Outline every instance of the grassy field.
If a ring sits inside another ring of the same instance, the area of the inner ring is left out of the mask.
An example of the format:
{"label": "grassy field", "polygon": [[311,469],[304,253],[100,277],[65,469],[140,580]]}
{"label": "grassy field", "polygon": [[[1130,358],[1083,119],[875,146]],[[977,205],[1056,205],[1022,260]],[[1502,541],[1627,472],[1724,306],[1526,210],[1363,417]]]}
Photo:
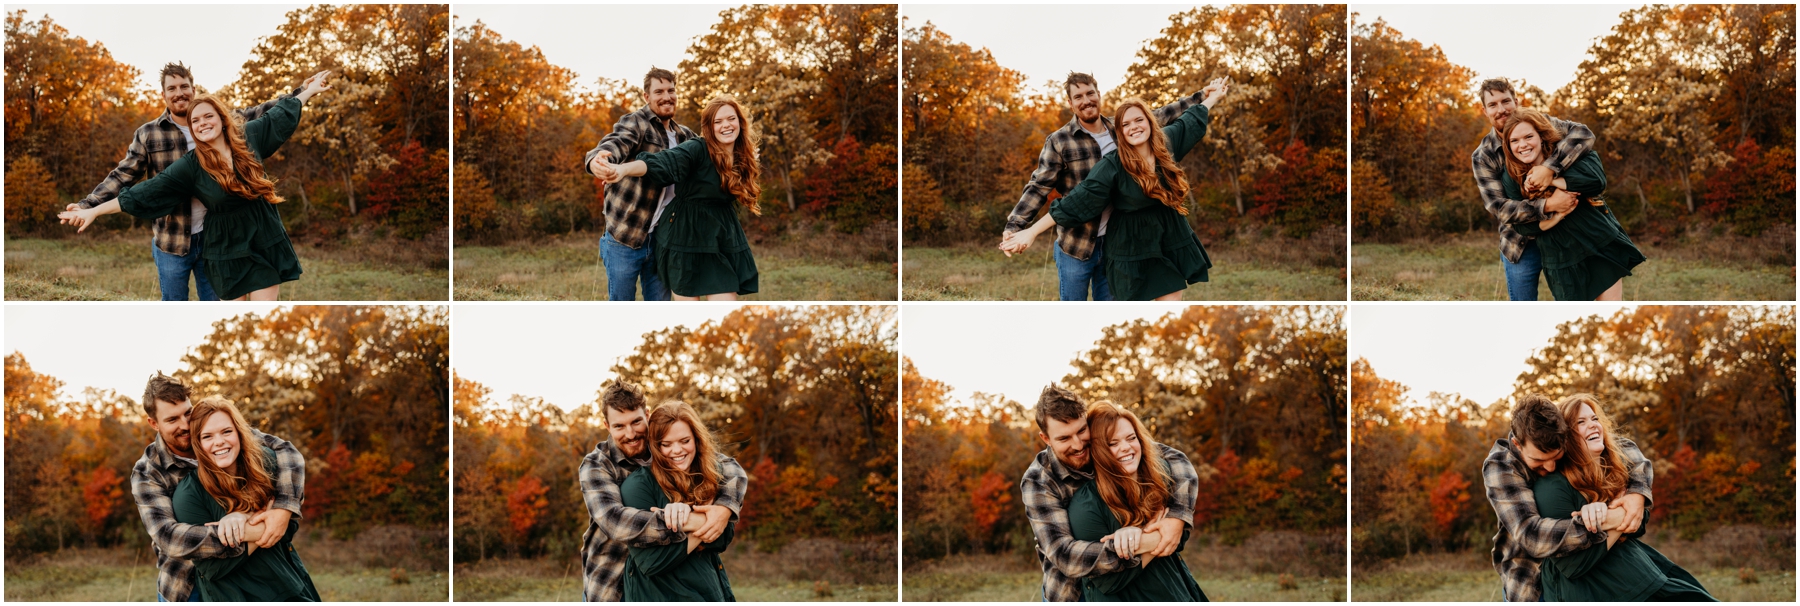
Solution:
{"label": "grassy field", "polygon": [[[1289,532],[1270,532],[1254,537],[1237,546],[1227,546],[1206,535],[1193,536],[1182,555],[1210,601],[1342,602],[1346,597],[1342,533],[1315,536]],[[1033,552],[1009,554],[959,555],[909,566],[905,573],[904,596],[907,601],[1041,602],[1041,570]],[[1284,589],[1283,576],[1290,582]]]}
{"label": "grassy field", "polygon": [[[7,300],[158,300],[160,293],[147,230],[131,230],[57,239],[32,239],[8,238],[5,243],[5,296]],[[299,280],[281,285],[280,298],[285,301],[444,300],[448,293],[448,263],[442,249],[433,251],[431,242],[368,238],[353,240],[328,249],[295,242],[295,249],[305,272]]]}
{"label": "grassy field", "polygon": [[[1283,300],[1300,301],[1343,301],[1345,294],[1342,239],[1321,233],[1306,241],[1245,235],[1205,244],[1214,265],[1208,282],[1191,285],[1182,292],[1184,300],[1241,301]],[[1025,253],[1008,258],[989,243],[971,243],[949,247],[904,247],[904,297],[908,300],[1057,300],[1058,285],[1051,240],[1046,234]]]}
{"label": "grassy field", "polygon": [[[757,552],[749,541],[735,542],[722,559],[737,601],[896,601],[894,545],[890,539],[849,543],[826,539],[805,539],[791,543],[775,554]],[[539,559],[497,559],[456,565],[455,596],[456,601],[581,601],[582,567],[576,558],[547,558]]]}
{"label": "grassy field", "polygon": [[[1643,241],[1637,243],[1648,259],[1624,280],[1624,299],[1642,301],[1783,300],[1795,299],[1794,229],[1772,229],[1757,239],[1722,236],[1655,243]],[[1353,300],[1506,300],[1507,295],[1496,236],[1483,232],[1473,232],[1436,241],[1420,241],[1397,244],[1357,243],[1352,248]],[[1539,297],[1541,301],[1553,300],[1547,285],[1540,280]]]}
{"label": "grassy field", "polygon": [[[1794,602],[1796,595],[1793,530],[1738,526],[1721,527],[1699,540],[1683,540],[1670,533],[1655,533],[1645,542],[1691,572],[1713,596],[1723,601]],[[1487,548],[1455,553],[1416,554],[1403,559],[1357,566],[1353,574],[1353,601],[1501,601],[1499,578],[1492,566]]]}
{"label": "grassy field", "polygon": [[[785,301],[834,300],[879,301],[896,299],[894,253],[891,233],[885,236],[872,229],[855,236],[826,231],[753,240],[751,244],[758,268],[760,292],[742,298],[748,301]],[[606,275],[598,255],[598,233],[577,233],[500,246],[458,246],[456,250],[455,295],[457,300],[607,300]]]}
{"label": "grassy field", "polygon": [[[448,598],[449,577],[446,573],[443,535],[433,538],[418,529],[390,528],[373,529],[352,542],[337,541],[317,533],[301,533],[294,544],[324,601],[383,601],[442,602]],[[5,601],[81,601],[88,602],[157,601],[155,557],[146,549],[120,547],[101,549],[68,549],[61,552],[5,562]]]}

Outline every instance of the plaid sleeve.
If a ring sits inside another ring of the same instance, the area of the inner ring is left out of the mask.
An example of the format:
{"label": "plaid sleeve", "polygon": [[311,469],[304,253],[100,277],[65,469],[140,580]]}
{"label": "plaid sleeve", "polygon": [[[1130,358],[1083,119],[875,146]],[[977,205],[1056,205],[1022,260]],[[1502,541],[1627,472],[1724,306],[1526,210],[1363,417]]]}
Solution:
{"label": "plaid sleeve", "polygon": [[1580,123],[1551,118],[1553,125],[1563,133],[1563,139],[1559,141],[1554,152],[1544,164],[1559,176],[1573,163],[1593,147],[1594,135],[1588,127]]}
{"label": "plaid sleeve", "polygon": [[141,460],[134,466],[131,476],[132,494],[142,520],[154,544],[165,557],[188,560],[208,558],[235,557],[244,554],[245,546],[227,547],[220,542],[209,527],[202,525],[186,524],[175,521],[172,495],[174,488],[162,474],[155,472],[147,461]]}
{"label": "plaid sleeve", "polygon": [[1654,475],[1653,465],[1641,452],[1638,446],[1630,439],[1618,438],[1623,456],[1630,469],[1630,476],[1628,481],[1627,492],[1641,494],[1646,502],[1646,511],[1652,499],[1652,490]]}
{"label": "plaid sleeve", "polygon": [[271,100],[255,106],[241,109],[236,112],[246,122],[257,119],[284,100],[290,98],[296,97],[300,92],[304,90],[304,85],[296,88],[289,92]]}
{"label": "plaid sleeve", "polygon": [[296,519],[302,517],[301,511],[304,498],[305,474],[305,460],[303,456],[293,444],[276,436],[252,429],[253,436],[265,446],[274,451],[276,466],[272,471],[275,485],[275,497],[271,507],[290,511]]}
{"label": "plaid sleeve", "polygon": [[1605,541],[1605,533],[1589,533],[1572,519],[1552,519],[1539,516],[1533,491],[1528,479],[1496,455],[1491,455],[1483,463],[1483,478],[1489,500],[1495,510],[1499,524],[1524,556],[1540,560],[1565,555]]}
{"label": "plaid sleeve", "polygon": [[747,475],[739,463],[732,458],[720,455],[719,459],[721,475],[718,493],[712,504],[728,507],[733,513],[734,517],[740,513],[748,482]]}
{"label": "plaid sleeve", "polygon": [[1134,561],[1119,558],[1111,547],[1111,542],[1080,541],[1073,538],[1067,508],[1047,485],[1048,479],[1040,470],[1031,470],[1021,484],[1021,497],[1032,529],[1039,543],[1039,549],[1050,565],[1068,577],[1080,578],[1123,570]]}
{"label": "plaid sleeve", "polygon": [[1158,125],[1167,125],[1176,120],[1189,108],[1202,102],[1204,98],[1202,91],[1196,91],[1190,95],[1179,98],[1174,102],[1157,108],[1152,111],[1154,117]]}
{"label": "plaid sleeve", "polygon": [[134,135],[128,146],[126,155],[106,177],[85,197],[76,203],[81,209],[89,209],[117,197],[121,190],[138,181],[144,175],[147,161],[147,149],[143,139],[144,129],[140,128]]}
{"label": "plaid sleeve", "polygon": [[1513,224],[1542,221],[1548,219],[1542,208],[1543,200],[1511,200],[1506,197],[1501,177],[1504,161],[1486,153],[1479,147],[1471,156],[1473,174],[1486,210],[1502,223]]}
{"label": "plaid sleeve", "polygon": [[1047,202],[1057,176],[1064,166],[1063,157],[1054,142],[1056,133],[1052,132],[1046,139],[1037,161],[1037,165],[1030,177],[1014,209],[1009,214],[1004,232],[1010,234],[1030,226]]}
{"label": "plaid sleeve", "polygon": [[1167,516],[1180,519],[1192,527],[1194,523],[1194,506],[1197,498],[1199,477],[1196,469],[1185,454],[1178,449],[1159,443],[1158,446],[1170,477],[1171,482]]}
{"label": "plaid sleeve", "polygon": [[589,165],[600,151],[608,151],[611,163],[624,163],[632,160],[631,153],[639,147],[639,136],[635,129],[636,123],[635,114],[627,114],[615,123],[614,129],[603,137],[596,147],[584,154],[582,169],[588,174],[592,175]]}
{"label": "plaid sleeve", "polygon": [[687,539],[683,533],[668,530],[662,523],[660,517],[652,511],[627,507],[623,503],[619,485],[608,466],[603,465],[597,453],[590,453],[583,461],[579,471],[579,479],[585,503],[591,518],[601,532],[614,541],[618,541],[630,547],[649,547]]}

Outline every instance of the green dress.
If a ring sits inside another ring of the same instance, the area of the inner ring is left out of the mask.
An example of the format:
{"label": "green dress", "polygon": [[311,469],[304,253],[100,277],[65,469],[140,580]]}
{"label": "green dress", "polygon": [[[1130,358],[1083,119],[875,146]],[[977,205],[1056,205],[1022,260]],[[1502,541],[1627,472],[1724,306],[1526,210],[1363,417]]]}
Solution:
{"label": "green dress", "polygon": [[[226,192],[200,165],[195,152],[190,151],[157,176],[120,191],[118,198],[122,211],[144,220],[162,217],[187,208],[191,199],[199,199],[206,208],[204,258],[211,283],[221,299],[236,299],[254,291],[298,279],[303,271],[275,206],[263,200],[246,199]],[[264,115],[243,125],[247,145],[259,162],[276,152],[294,131],[300,120],[303,102],[296,97],[282,99]]]}
{"label": "green dress", "polygon": [[[1153,559],[1148,566],[1135,566],[1121,571],[1082,578],[1083,601],[1208,601],[1180,554],[1185,547],[1189,532],[1184,528],[1181,547],[1172,556]],[[1098,493],[1096,481],[1089,479],[1080,486],[1068,504],[1071,537],[1083,541],[1098,541],[1121,528],[1119,522]]]}
{"label": "green dress", "polygon": [[[628,549],[624,585],[624,601],[736,601],[719,555],[727,549],[734,536],[735,519],[717,540],[703,544],[690,553],[684,539],[662,546]],[[644,510],[665,507],[670,501],[657,482],[649,467],[642,467],[632,472],[620,486],[621,501],[624,506]]]}
{"label": "green dress", "polygon": [[[1104,156],[1077,187],[1051,204],[1050,215],[1059,226],[1075,227],[1098,218],[1109,204],[1113,207],[1104,241],[1105,273],[1114,300],[1148,300],[1185,289],[1189,284],[1207,281],[1211,261],[1183,214],[1146,195],[1136,181],[1123,168],[1116,149]],[[1209,121],[1208,107],[1197,103],[1162,129],[1174,158],[1178,161],[1203,138]],[[1124,146],[1124,138],[1115,134],[1115,140]],[[1158,177],[1168,180],[1159,169]]]}
{"label": "green dress", "polygon": [[[1515,230],[1522,235],[1536,238],[1547,282],[1557,301],[1593,301],[1623,277],[1631,276],[1631,269],[1645,261],[1645,256],[1632,242],[1608,207],[1589,204],[1588,200],[1601,195],[1608,185],[1598,153],[1588,150],[1563,172],[1569,191],[1580,194],[1581,199],[1571,213],[1548,231],[1540,229],[1536,222],[1514,224]],[[1503,188],[1508,199],[1523,199],[1522,189],[1510,174],[1503,174]]]}
{"label": "green dress", "polygon": [[[1641,541],[1647,525],[1642,525],[1636,532],[1620,537],[1610,549],[1602,545],[1591,547],[1563,556],[1544,559],[1540,572],[1543,601],[1716,601],[1692,575]],[[1539,478],[1532,488],[1540,516],[1549,519],[1570,519],[1587,501],[1573,486],[1560,471]]]}
{"label": "green dress", "polygon": [[640,153],[636,158],[646,163],[645,184],[652,187],[675,186],[676,194],[656,223],[654,253],[657,273],[673,293],[686,297],[698,297],[723,293],[750,294],[758,291],[758,271],[737,213],[738,201],[723,188],[717,168],[707,151],[703,138],[695,137],[665,151]]}
{"label": "green dress", "polygon": [[[298,527],[298,521],[290,520],[280,543],[272,548],[259,548],[253,553],[237,557],[199,559],[193,560],[196,571],[196,589],[202,601],[322,601],[308,572],[291,544]],[[227,513],[217,500],[204,489],[197,473],[191,473],[177,484],[172,500],[176,521],[187,524],[204,524],[219,521]],[[266,468],[274,469],[274,452],[264,446],[262,450]]]}

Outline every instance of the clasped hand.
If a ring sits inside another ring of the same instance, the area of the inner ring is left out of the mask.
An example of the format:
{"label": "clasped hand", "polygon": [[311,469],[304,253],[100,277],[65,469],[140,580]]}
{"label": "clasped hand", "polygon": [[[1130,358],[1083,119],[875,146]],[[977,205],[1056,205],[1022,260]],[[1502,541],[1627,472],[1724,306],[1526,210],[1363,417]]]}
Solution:
{"label": "clasped hand", "polygon": [[616,183],[623,179],[623,173],[618,165],[610,161],[611,151],[601,150],[596,155],[589,163],[590,171],[605,184],[611,184]]}
{"label": "clasped hand", "polygon": [[730,510],[726,507],[714,505],[705,505],[693,506],[678,502],[668,504],[661,508],[655,508],[650,511],[660,515],[666,528],[673,531],[681,531],[687,526],[691,514],[697,512],[705,515],[705,522],[697,529],[689,533],[703,542],[712,542],[721,536],[730,520]]}

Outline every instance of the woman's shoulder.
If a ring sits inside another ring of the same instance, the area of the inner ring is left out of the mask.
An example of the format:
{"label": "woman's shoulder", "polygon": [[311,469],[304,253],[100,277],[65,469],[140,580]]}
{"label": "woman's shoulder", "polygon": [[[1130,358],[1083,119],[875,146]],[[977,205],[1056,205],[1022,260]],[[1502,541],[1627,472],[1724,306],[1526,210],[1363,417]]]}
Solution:
{"label": "woman's shoulder", "polygon": [[650,468],[646,466],[637,468],[627,475],[625,479],[620,483],[620,488],[622,492],[629,489],[639,489],[649,486],[654,486],[656,483]]}

